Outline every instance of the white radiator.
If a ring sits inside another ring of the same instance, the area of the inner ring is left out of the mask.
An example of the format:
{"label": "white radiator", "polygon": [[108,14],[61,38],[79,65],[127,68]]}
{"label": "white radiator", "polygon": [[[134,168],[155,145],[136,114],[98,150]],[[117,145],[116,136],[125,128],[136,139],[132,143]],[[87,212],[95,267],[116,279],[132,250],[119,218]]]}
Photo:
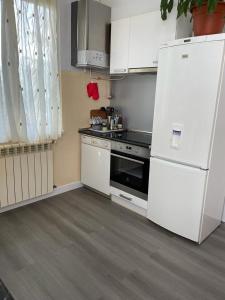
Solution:
{"label": "white radiator", "polygon": [[0,208],[11,205],[46,194],[53,191],[53,158],[52,145],[49,141],[49,143],[26,145],[11,145],[3,147],[0,147]]}

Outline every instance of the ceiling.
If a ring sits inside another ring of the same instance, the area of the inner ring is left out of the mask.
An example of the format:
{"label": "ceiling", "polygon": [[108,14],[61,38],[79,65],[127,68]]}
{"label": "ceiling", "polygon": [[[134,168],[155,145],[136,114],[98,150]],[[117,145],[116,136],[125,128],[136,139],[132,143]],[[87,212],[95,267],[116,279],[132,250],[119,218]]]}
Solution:
{"label": "ceiling", "polygon": [[150,10],[155,10],[159,9],[161,0],[101,0],[101,2],[112,7],[113,8],[122,6],[126,6],[128,7],[133,6],[141,8],[147,7],[149,11]]}

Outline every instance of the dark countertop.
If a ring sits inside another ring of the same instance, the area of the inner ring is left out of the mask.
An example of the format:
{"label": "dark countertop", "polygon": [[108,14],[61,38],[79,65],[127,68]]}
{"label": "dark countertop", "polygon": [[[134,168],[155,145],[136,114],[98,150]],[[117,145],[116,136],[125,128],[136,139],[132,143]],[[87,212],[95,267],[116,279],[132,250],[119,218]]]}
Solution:
{"label": "dark countertop", "polygon": [[108,133],[100,132],[96,132],[87,128],[83,128],[85,129],[80,129],[78,133],[96,137],[114,141],[116,141],[133,145],[140,146],[146,148],[150,148],[151,146],[151,141],[152,135],[149,133],[140,132],[134,131],[112,132]]}

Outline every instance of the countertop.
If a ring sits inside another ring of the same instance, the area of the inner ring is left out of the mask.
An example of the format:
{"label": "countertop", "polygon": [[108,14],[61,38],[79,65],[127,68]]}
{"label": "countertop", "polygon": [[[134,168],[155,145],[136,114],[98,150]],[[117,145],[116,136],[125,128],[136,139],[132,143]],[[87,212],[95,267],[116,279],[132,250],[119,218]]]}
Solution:
{"label": "countertop", "polygon": [[87,135],[105,139],[120,142],[129,144],[139,146],[146,148],[150,148],[151,147],[151,143],[152,135],[149,133],[141,132],[137,131],[133,131],[113,132],[108,132],[110,133],[104,132],[96,132],[87,128],[79,129],[79,133]]}

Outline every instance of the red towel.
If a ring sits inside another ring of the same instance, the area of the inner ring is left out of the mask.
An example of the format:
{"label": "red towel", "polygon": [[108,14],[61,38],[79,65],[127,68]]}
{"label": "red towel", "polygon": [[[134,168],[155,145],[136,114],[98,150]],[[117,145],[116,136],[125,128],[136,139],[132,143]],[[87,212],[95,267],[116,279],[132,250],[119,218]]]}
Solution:
{"label": "red towel", "polygon": [[98,84],[97,83],[93,83],[93,85],[92,96],[93,100],[98,100],[99,98],[99,93]]}
{"label": "red towel", "polygon": [[93,100],[98,100],[99,98],[99,93],[98,84],[96,83],[91,82],[87,84],[87,92],[89,99],[91,96]]}
{"label": "red towel", "polygon": [[92,84],[91,82],[87,84],[87,93],[89,98],[92,97],[93,87],[93,82]]}

